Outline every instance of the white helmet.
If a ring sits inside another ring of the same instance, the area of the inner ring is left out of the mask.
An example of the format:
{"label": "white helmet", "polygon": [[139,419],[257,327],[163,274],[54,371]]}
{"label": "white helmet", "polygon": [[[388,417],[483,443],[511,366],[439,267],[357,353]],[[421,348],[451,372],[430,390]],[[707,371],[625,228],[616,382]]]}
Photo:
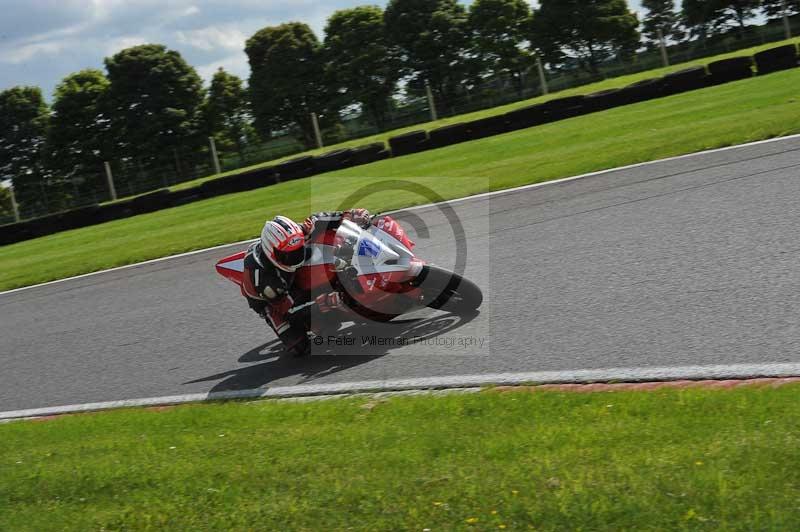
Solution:
{"label": "white helmet", "polygon": [[262,251],[275,266],[286,272],[293,272],[303,265],[306,259],[305,236],[301,227],[289,218],[282,216],[277,216],[272,221],[267,221],[261,233],[260,242]]}

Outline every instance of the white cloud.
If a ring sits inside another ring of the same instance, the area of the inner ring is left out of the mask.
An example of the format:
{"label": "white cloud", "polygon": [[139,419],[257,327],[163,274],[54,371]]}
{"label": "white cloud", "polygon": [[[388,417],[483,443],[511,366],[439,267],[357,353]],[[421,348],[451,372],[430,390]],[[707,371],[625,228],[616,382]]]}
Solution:
{"label": "white cloud", "polygon": [[29,44],[18,47],[9,47],[6,49],[0,49],[0,62],[14,64],[20,64],[31,60],[40,55],[55,55],[61,52],[68,47],[68,41],[63,40],[61,41],[55,41]]}
{"label": "white cloud", "polygon": [[131,35],[129,36],[124,36],[115,38],[105,43],[104,50],[106,55],[113,55],[124,49],[150,42],[146,37],[139,35]]}
{"label": "white cloud", "polygon": [[197,68],[198,73],[205,81],[210,81],[216,71],[220,68],[224,68],[227,72],[235,75],[246,81],[248,79],[250,72],[247,56],[244,52],[240,52],[201,66]]}
{"label": "white cloud", "polygon": [[225,26],[210,26],[202,29],[183,31],[176,31],[176,37],[178,42],[205,51],[211,51],[220,49],[227,50],[243,50],[247,38],[244,32],[236,26],[230,25]]}

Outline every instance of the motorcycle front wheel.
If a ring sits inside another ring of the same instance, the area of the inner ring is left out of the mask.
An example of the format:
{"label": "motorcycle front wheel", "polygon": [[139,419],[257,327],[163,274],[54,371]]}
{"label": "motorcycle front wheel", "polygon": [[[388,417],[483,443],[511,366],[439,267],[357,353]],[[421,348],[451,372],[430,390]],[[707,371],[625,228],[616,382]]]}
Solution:
{"label": "motorcycle front wheel", "polygon": [[458,274],[434,265],[425,265],[414,284],[422,289],[423,297],[423,304],[428,307],[460,315],[472,313],[480,307],[483,301],[483,295],[481,289],[474,283]]}

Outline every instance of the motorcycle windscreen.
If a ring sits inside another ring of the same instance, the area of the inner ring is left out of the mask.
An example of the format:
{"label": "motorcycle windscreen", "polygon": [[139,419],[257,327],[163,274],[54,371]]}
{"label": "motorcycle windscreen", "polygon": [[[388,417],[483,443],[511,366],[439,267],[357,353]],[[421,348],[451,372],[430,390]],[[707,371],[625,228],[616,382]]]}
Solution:
{"label": "motorcycle windscreen", "polygon": [[400,256],[389,247],[370,233],[362,229],[350,221],[343,221],[338,230],[336,236],[337,253],[336,257],[355,267],[359,274],[366,274],[375,273],[397,264]]}

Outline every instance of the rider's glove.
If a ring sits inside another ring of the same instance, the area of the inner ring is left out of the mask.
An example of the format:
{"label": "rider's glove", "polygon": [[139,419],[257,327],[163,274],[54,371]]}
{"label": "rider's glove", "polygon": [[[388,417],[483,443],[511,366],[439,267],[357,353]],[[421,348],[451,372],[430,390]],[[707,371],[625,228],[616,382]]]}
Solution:
{"label": "rider's glove", "polygon": [[366,209],[358,208],[360,209],[352,209],[342,217],[346,219],[350,219],[356,224],[365,229],[369,227],[371,223],[372,219],[370,212]]}
{"label": "rider's glove", "polygon": [[309,236],[313,231],[315,227],[316,219],[314,216],[309,216],[311,217],[306,218],[302,225],[302,229],[305,236]]}
{"label": "rider's glove", "polygon": [[338,292],[333,292],[321,295],[316,298],[315,301],[322,313],[326,313],[340,308],[344,306],[342,295]]}

